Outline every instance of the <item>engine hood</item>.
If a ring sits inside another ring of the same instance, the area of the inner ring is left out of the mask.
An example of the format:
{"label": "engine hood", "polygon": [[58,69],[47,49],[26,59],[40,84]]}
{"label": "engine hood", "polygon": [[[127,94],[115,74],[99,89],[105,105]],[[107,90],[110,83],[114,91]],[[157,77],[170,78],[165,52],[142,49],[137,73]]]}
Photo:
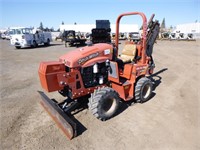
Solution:
{"label": "engine hood", "polygon": [[79,48],[76,49],[71,51],[64,55],[59,58],[59,61],[63,63],[67,66],[71,68],[80,67],[86,67],[94,64],[98,62],[99,63],[100,63],[107,60],[111,60],[112,58],[113,50],[113,46],[110,44],[102,43],[98,43],[100,44],[95,44],[91,46],[87,46]]}

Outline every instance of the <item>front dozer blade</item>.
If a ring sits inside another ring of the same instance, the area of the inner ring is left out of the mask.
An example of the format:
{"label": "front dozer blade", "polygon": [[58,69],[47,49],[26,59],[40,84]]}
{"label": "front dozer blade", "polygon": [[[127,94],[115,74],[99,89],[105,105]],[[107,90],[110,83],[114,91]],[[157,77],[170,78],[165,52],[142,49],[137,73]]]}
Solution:
{"label": "front dozer blade", "polygon": [[46,96],[43,92],[39,91],[38,92],[42,99],[40,102],[40,103],[52,118],[58,126],[70,140],[75,137],[76,137],[77,133],[77,125],[72,119],[70,116],[71,115],[66,113],[57,105],[59,104],[54,101],[56,100],[53,100]]}

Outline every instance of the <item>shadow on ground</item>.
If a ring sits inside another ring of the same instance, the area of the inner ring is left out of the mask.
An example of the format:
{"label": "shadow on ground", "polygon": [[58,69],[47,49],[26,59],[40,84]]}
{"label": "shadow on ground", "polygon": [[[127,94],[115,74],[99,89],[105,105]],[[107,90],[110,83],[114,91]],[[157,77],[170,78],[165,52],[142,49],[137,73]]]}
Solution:
{"label": "shadow on ground", "polygon": [[[150,96],[149,100],[148,100],[143,103],[149,102],[147,101],[152,100],[152,98],[156,95],[155,91],[157,87],[161,84],[162,76],[161,78],[160,74],[168,70],[168,68],[163,68],[165,69],[162,69],[155,73],[149,76],[149,80],[150,78],[153,83],[153,88],[152,92],[153,90],[151,97]],[[129,106],[132,106],[136,104],[137,103],[133,100],[135,99],[132,100],[127,102],[122,102],[120,103],[120,107],[116,115],[115,116],[119,115],[121,113],[126,110]]]}
{"label": "shadow on ground", "polygon": [[[88,129],[80,122],[75,117],[76,114],[84,110],[85,109],[87,109],[88,97],[83,97],[85,98],[82,98],[78,100],[79,105],[78,106],[75,110],[76,111],[71,112],[69,116],[73,121],[76,125],[72,128],[74,128],[75,136],[79,136],[80,135]],[[161,84],[162,76],[161,78],[160,74],[167,70],[169,69],[165,68],[155,73],[148,77],[150,78],[153,83],[153,90],[152,95],[148,101],[152,99],[156,94],[155,91],[157,87]],[[118,111],[115,116],[119,115],[120,114],[128,108],[128,107],[133,105],[137,103],[133,100],[127,102],[121,101],[120,104]],[[147,102],[146,100],[145,104]]]}
{"label": "shadow on ground", "polygon": [[[150,78],[153,83],[153,90],[152,95],[149,99],[148,101],[144,102],[145,103],[152,99],[156,94],[155,92],[156,88],[160,85],[162,81],[162,76],[161,78],[160,74],[168,70],[168,68],[163,68],[165,69],[162,69],[155,73],[148,77]],[[132,106],[136,104],[138,104],[133,100],[127,102],[121,101],[120,104],[118,111],[114,117],[120,114],[124,111],[130,106]],[[81,134],[87,130],[87,128],[76,119],[75,118],[74,116],[73,119],[76,123],[78,128],[77,132],[77,136],[81,135]],[[84,101],[84,105],[83,103],[80,108],[81,108],[80,110],[75,113],[75,114],[87,108],[87,104],[88,100],[82,100]]]}

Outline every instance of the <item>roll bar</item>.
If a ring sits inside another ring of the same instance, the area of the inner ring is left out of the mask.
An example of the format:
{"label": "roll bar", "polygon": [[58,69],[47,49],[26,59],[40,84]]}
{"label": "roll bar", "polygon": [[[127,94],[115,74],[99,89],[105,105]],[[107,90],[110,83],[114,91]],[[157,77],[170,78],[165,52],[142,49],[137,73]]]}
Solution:
{"label": "roll bar", "polygon": [[116,30],[115,41],[115,45],[117,48],[117,54],[116,54],[118,57],[118,52],[119,36],[119,27],[121,18],[125,16],[136,15],[140,15],[142,18],[143,23],[142,25],[143,29],[142,40],[142,61],[144,64],[145,60],[145,56],[146,44],[147,28],[147,19],[144,13],[140,12],[127,12],[129,13],[124,13],[118,16],[116,23]]}

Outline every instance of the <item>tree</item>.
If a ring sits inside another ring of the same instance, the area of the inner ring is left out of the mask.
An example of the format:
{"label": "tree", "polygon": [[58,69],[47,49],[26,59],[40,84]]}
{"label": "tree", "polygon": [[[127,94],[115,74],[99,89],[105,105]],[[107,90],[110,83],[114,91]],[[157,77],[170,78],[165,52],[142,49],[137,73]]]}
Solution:
{"label": "tree", "polygon": [[54,32],[54,28],[52,26],[50,30],[52,32]]}
{"label": "tree", "polygon": [[41,21],[40,24],[39,28],[40,30],[44,30],[43,23]]}
{"label": "tree", "polygon": [[165,18],[163,18],[163,20],[161,24],[161,29],[165,29],[166,27],[165,22]]}
{"label": "tree", "polygon": [[64,25],[64,21],[62,21],[62,25]]}
{"label": "tree", "polygon": [[45,32],[49,32],[50,30],[47,26],[44,30]]}

